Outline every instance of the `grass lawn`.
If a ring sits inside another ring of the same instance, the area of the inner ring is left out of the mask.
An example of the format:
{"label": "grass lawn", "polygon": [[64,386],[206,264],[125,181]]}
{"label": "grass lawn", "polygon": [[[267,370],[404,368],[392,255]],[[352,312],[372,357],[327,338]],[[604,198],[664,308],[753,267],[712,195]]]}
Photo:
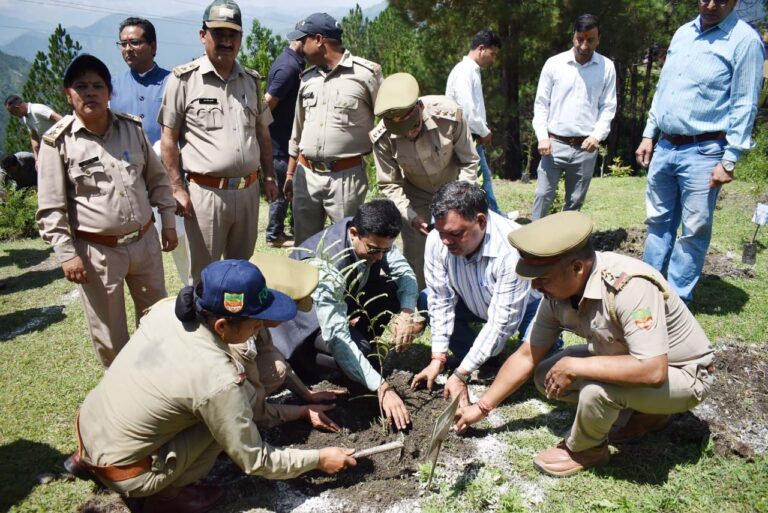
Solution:
{"label": "grass lawn", "polygon": [[[0,277],[6,284],[0,295],[0,511],[23,512],[72,512],[94,492],[91,483],[56,481],[43,486],[36,483],[40,474],[58,473],[64,458],[76,448],[72,425],[77,406],[103,374],[89,339],[81,305],[74,286],[63,279],[60,268],[46,263],[51,250],[38,239],[0,243]],[[768,457],[759,454],[752,462],[736,457],[716,456],[710,442],[701,447],[689,444],[639,447],[633,451],[616,453],[609,467],[559,481],[538,475],[529,462],[532,454],[552,445],[570,424],[573,411],[565,409],[553,420],[545,422],[534,392],[529,389],[520,401],[512,401],[497,409],[505,427],[496,434],[506,450],[459,486],[426,500],[423,511],[567,511],[654,512],[658,511],[725,512],[768,511]],[[767,294],[768,258],[764,243],[759,248],[753,279],[707,278],[697,290],[692,310],[716,346],[727,342],[766,343],[768,329]],[[594,218],[598,230],[644,226],[644,178],[606,178],[593,181],[584,211]],[[747,185],[737,182],[724,188],[717,214],[711,251],[732,257],[734,266],[739,269],[742,245],[755,231],[750,219],[756,203]],[[524,217],[530,213],[535,185],[496,181],[495,186],[500,205],[507,210],[519,210]],[[181,287],[170,256],[166,254],[166,286],[172,295]],[[262,234],[266,223],[266,208],[261,208]],[[268,251],[261,236],[257,250]],[[765,242],[768,233],[762,232],[758,238]]]}

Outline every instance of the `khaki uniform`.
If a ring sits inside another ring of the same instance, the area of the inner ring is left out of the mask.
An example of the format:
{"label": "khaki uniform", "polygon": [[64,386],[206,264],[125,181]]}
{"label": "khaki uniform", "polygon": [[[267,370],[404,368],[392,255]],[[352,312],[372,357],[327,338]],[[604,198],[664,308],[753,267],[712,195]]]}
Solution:
{"label": "khaki uniform", "polygon": [[271,427],[275,425],[300,419],[301,407],[296,405],[275,404],[265,401],[267,397],[280,389],[287,380],[297,379],[289,365],[274,345],[268,329],[260,329],[250,341],[242,344],[230,345],[231,354],[244,368],[248,380],[253,386],[255,393],[251,400],[255,423],[260,426]]}
{"label": "khaki uniform", "polygon": [[128,284],[135,305],[137,321],[144,310],[166,295],[160,243],[154,233],[115,247],[90,242],[77,238],[76,231],[113,236],[121,236],[139,231],[151,221],[152,205],[158,208],[164,228],[173,228],[175,203],[166,171],[147,142],[139,117],[109,112],[110,124],[103,137],[91,134],[76,116],[66,116],[45,134],[39,157],[39,178],[37,220],[42,238],[52,245],[62,264],[78,256],[83,260],[89,282],[79,286],[94,347],[104,366],[108,367],[129,338],[124,301],[124,281]]}
{"label": "khaki uniform", "polygon": [[250,401],[255,392],[244,376],[243,369],[232,358],[229,347],[209,329],[195,322],[183,323],[177,320],[174,313],[175,301],[171,299],[158,303],[145,317],[133,338],[95,389],[88,394],[80,410],[79,423],[85,463],[98,466],[131,464],[151,455],[152,465],[150,470],[136,477],[122,481],[104,483],[113,490],[131,497],[152,495],[169,486],[180,487],[190,484],[207,474],[213,466],[219,453],[224,450],[247,474],[279,479],[295,477],[318,466],[319,450],[276,449],[263,441],[254,422]]}
{"label": "khaki uniform", "polygon": [[[568,301],[542,300],[530,334],[530,344],[548,346],[554,343],[564,329],[587,339],[588,345],[573,346],[542,362],[536,369],[535,382],[540,391],[545,391],[545,375],[559,359],[568,356],[575,357],[631,355],[641,360],[667,354],[669,363],[667,382],[659,388],[624,386],[592,381],[576,381],[561,400],[578,404],[576,418],[566,445],[573,451],[578,452],[600,445],[624,408],[650,414],[668,414],[686,411],[697,405],[708,395],[711,378],[707,370],[713,360],[713,352],[707,337],[698,323],[679,297],[657,271],[637,259],[609,252],[598,253],[577,311]],[[637,274],[650,276],[668,293],[668,300],[655,283]],[[615,306],[615,319],[611,312],[612,301]]]}
{"label": "khaki uniform", "polygon": [[411,226],[411,222],[419,214],[429,223],[429,208],[434,194],[442,185],[458,179],[477,184],[479,159],[460,108],[456,102],[445,96],[421,96],[423,128],[416,141],[389,132],[382,120],[370,134],[379,185],[384,195],[395,203],[400,211],[404,221],[402,233],[404,249],[403,253],[416,274],[420,289],[424,289],[424,254],[426,238]]}
{"label": "khaki uniform", "polygon": [[207,56],[203,56],[194,61],[175,68],[167,83],[157,120],[161,125],[180,130],[179,138],[181,166],[184,171],[220,178],[231,178],[227,189],[219,189],[188,182],[189,193],[194,210],[194,218],[184,220],[191,262],[190,273],[195,283],[199,280],[200,273],[207,264],[221,258],[248,259],[253,253],[258,230],[259,188],[257,182],[245,187],[242,179],[257,171],[260,166],[260,149],[256,135],[256,126],[268,126],[272,121],[271,112],[263,101],[258,74],[235,63],[229,78],[226,82],[218,75]]}
{"label": "khaki uniform", "polygon": [[346,51],[334,70],[326,71],[316,66],[310,67],[302,74],[291,140],[289,142],[289,155],[296,158],[301,154],[311,163],[329,164],[327,171],[316,167],[312,169],[298,164],[293,186],[294,235],[297,245],[324,228],[326,214],[335,222],[353,215],[364,201],[367,192],[368,180],[364,164],[334,171],[330,170],[333,162],[366,154],[372,150],[368,133],[374,126],[373,108],[382,77],[380,65],[353,55]]}

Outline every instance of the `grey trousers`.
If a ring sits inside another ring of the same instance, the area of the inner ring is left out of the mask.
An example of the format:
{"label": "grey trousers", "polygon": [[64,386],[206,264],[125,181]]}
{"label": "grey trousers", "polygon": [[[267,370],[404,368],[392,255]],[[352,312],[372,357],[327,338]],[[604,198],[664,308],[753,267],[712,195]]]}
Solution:
{"label": "grey trousers", "polygon": [[559,141],[555,139],[550,139],[552,147],[552,155],[542,157],[537,172],[537,185],[531,219],[536,220],[549,214],[557,189],[561,173],[565,172],[565,203],[564,210],[580,210],[584,202],[594,170],[598,154],[597,150],[591,153]]}
{"label": "grey trousers", "polygon": [[[628,386],[585,380],[576,380],[567,392],[561,396],[559,400],[577,405],[576,417],[566,444],[572,451],[577,452],[601,445],[623,410],[628,409],[649,414],[668,414],[685,412],[696,406],[707,397],[712,377],[704,370],[693,364],[683,367],[668,367],[668,381],[659,387]],[[545,379],[548,372],[561,358],[568,357],[583,358],[593,356],[588,350],[586,344],[569,347],[540,363],[534,374],[534,382],[540,393],[545,394]]]}

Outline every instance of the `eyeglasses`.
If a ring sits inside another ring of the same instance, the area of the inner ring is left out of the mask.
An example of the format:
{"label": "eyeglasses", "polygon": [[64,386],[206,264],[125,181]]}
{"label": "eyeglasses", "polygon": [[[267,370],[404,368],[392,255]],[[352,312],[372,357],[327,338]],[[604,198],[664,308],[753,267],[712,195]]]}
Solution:
{"label": "eyeglasses", "polygon": [[715,4],[721,7],[726,5],[731,0],[699,0],[699,3],[703,5],[707,5],[711,2],[709,1],[714,1]]}
{"label": "eyeglasses", "polygon": [[134,49],[139,47],[147,41],[144,39],[128,39],[126,40],[122,40],[115,43],[119,48],[125,49],[129,46]]}
{"label": "eyeglasses", "polygon": [[367,253],[370,256],[372,256],[380,254],[385,254],[389,252],[392,248],[391,247],[387,248],[381,248],[373,246],[365,242]]}

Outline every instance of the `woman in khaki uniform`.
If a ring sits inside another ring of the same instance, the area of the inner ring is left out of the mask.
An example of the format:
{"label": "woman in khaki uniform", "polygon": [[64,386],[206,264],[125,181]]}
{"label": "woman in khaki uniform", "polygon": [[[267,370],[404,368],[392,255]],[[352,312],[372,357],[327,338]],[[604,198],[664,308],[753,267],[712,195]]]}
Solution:
{"label": "woman in khaki uniform", "polygon": [[146,235],[153,223],[151,206],[157,207],[162,219],[162,250],[171,252],[177,245],[174,217],[175,204],[166,172],[150,146],[142,129],[141,119],[131,115],[113,112],[107,107],[111,91],[111,77],[104,63],[90,55],[81,55],[72,61],[64,75],[64,92],[75,113],[63,118],[44,135],[39,157],[39,179],[37,220],[42,238],[53,246],[68,280],[79,285],[93,344],[104,367],[108,367],[129,338],[125,311],[124,284],[128,284],[136,309],[137,320],[147,308],[166,296],[160,242],[154,234]]}

